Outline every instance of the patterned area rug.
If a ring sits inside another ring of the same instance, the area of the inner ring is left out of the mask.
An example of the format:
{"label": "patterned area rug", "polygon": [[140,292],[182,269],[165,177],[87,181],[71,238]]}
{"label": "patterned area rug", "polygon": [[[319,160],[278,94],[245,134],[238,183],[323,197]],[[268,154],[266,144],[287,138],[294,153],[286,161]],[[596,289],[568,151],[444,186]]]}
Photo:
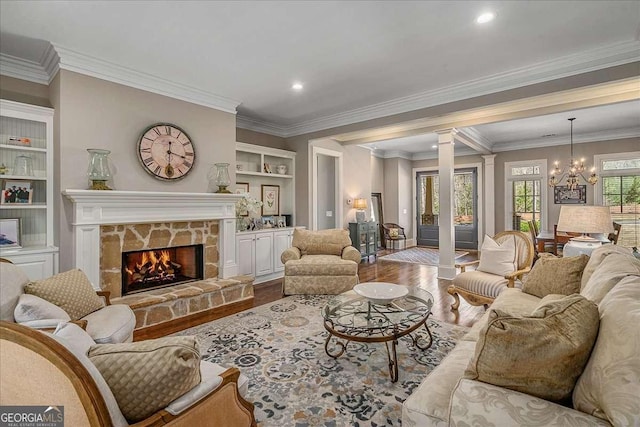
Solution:
{"label": "patterned area rug", "polygon": [[390,382],[387,357],[384,344],[369,344],[350,342],[345,353],[336,360],[326,355],[324,345],[327,334],[323,326],[321,310],[330,296],[316,295],[310,296],[296,295],[180,332],[175,335],[198,335],[203,359],[229,366],[237,366],[249,379],[248,399],[255,404],[255,416],[259,426],[326,426],[331,427],[354,426],[401,426],[401,404],[452,349],[469,328],[443,323],[429,319],[428,324],[435,340],[431,348],[423,352],[413,346],[410,337],[403,337],[398,344],[399,380],[395,383]]}
{"label": "patterned area rug", "polygon": [[[411,247],[411,248],[380,257],[379,259],[387,261],[391,261],[412,263],[423,264],[433,266],[437,266],[439,263],[439,250],[434,248],[420,247]],[[460,251],[455,251],[455,258],[458,258],[468,254],[470,252]]]}

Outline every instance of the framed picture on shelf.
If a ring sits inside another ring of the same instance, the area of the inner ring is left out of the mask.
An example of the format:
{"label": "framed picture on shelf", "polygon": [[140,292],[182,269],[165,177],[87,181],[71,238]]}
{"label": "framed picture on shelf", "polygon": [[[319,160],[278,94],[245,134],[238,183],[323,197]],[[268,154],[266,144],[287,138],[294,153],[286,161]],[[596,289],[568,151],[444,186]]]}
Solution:
{"label": "framed picture on shelf", "polygon": [[32,182],[25,180],[10,180],[6,179],[3,183],[0,196],[0,204],[32,204],[33,193]]}
{"label": "framed picture on shelf", "polygon": [[278,216],[274,217],[275,226],[278,228],[282,228],[286,227],[286,220],[284,216]]}
{"label": "framed picture on shelf", "polygon": [[0,248],[21,248],[20,229],[20,219],[0,219]]}
{"label": "framed picture on shelf", "polygon": [[554,204],[586,204],[586,185],[578,185],[576,189],[572,190],[567,186],[558,186],[554,187]]}
{"label": "framed picture on shelf", "polygon": [[236,188],[235,192],[236,194],[240,194],[249,193],[249,183],[239,182],[236,183]]}
{"label": "framed picture on shelf", "polygon": [[262,209],[262,215],[279,215],[279,201],[280,185],[262,185],[262,200],[263,204]]}

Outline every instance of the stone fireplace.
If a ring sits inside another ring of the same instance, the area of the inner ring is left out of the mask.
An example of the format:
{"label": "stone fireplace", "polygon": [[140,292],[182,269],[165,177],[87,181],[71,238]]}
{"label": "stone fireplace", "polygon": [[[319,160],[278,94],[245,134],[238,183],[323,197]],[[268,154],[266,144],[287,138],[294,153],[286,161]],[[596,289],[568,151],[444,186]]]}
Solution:
{"label": "stone fireplace", "polygon": [[[62,193],[73,205],[72,225],[74,242],[73,249],[74,267],[82,269],[87,275],[96,289],[110,290],[115,295],[120,295],[121,279],[120,267],[122,251],[149,249],[161,247],[200,244],[205,245],[205,258],[204,273],[205,279],[218,277],[224,279],[235,276],[238,272],[235,243],[235,203],[242,197],[234,194],[154,192],[76,190],[66,190]],[[112,248],[119,246],[117,254],[109,252]]]}
{"label": "stone fireplace", "polygon": [[[138,338],[150,338],[158,331],[166,332],[176,325],[206,320],[231,303],[243,309],[250,307],[253,296],[253,277],[238,276],[235,230],[235,203],[242,197],[234,194],[138,192],[129,191],[67,190],[63,193],[73,204],[73,251],[74,267],[83,269],[96,289],[110,291],[113,302],[128,304],[134,311],[137,321],[134,338],[139,331]],[[186,280],[178,284],[164,282],[175,279],[176,274]],[[132,293],[122,292],[124,284],[132,286]]]}
{"label": "stone fireplace", "polygon": [[[128,224],[100,227],[101,254],[100,259],[100,281],[102,290],[109,290],[114,298],[145,290],[155,289],[175,284],[181,280],[169,280],[162,282],[163,275],[179,273],[186,277],[182,281],[186,282],[198,279],[214,279],[218,277],[218,243],[219,221],[204,221],[174,222],[143,224]],[[162,252],[169,256],[173,254],[173,266],[179,265],[180,271],[168,272],[169,266],[161,266],[151,270],[161,275],[159,280],[153,280],[148,271],[151,258],[163,256]],[[129,283],[133,288],[128,292],[122,291]],[[190,260],[186,259],[189,252],[197,258]],[[192,247],[193,251],[179,248]],[[190,271],[183,271],[186,267]],[[126,273],[129,268],[130,274]]]}

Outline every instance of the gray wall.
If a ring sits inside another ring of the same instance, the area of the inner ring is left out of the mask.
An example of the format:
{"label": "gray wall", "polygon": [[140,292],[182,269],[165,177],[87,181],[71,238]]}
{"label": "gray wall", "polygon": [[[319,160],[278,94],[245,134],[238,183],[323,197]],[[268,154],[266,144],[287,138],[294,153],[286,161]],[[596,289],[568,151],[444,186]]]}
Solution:
{"label": "gray wall", "polygon": [[[235,115],[68,71],[60,70],[58,83],[52,86],[54,106],[58,115],[57,126],[59,154],[57,158],[60,190],[87,188],[86,166],[88,159],[87,148],[102,148],[111,150],[111,156],[114,188],[119,190],[201,192],[206,192],[208,185],[207,175],[212,163],[225,162],[235,165]],[[136,154],[136,145],[142,131],[148,126],[158,122],[168,122],[178,125],[186,131],[194,142],[197,157],[194,168],[186,178],[177,182],[168,182],[156,180],[142,169]],[[62,205],[62,214],[59,220],[60,268],[62,272],[72,267],[71,253],[72,241],[70,223],[72,211],[70,202],[58,193]],[[235,182],[235,167],[230,167],[231,182]]]}
{"label": "gray wall", "polygon": [[280,149],[288,149],[288,146],[284,138],[241,128],[236,128],[236,141],[268,147]]}
{"label": "gray wall", "polygon": [[[335,176],[336,169],[335,164],[337,158],[323,155],[318,155],[318,182],[317,213],[317,224],[319,230],[335,228],[336,208],[336,194],[335,187],[336,183]],[[327,217],[327,211],[331,212],[331,217]]]}
{"label": "gray wall", "polygon": [[384,160],[385,159],[371,155],[371,191],[375,192],[384,193]]}
{"label": "gray wall", "polygon": [[0,75],[0,98],[23,103],[47,107],[51,107],[52,105],[49,99],[49,86],[31,82],[6,76]]}

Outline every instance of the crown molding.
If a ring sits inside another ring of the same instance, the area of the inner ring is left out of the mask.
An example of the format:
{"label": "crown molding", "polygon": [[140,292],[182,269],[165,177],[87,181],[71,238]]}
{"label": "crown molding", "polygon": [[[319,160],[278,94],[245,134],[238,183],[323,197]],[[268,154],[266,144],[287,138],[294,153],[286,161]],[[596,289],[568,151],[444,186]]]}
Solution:
{"label": "crown molding", "polygon": [[524,67],[467,82],[392,100],[341,113],[306,121],[286,128],[285,137],[289,137],[392,115],[498,92],[615,66],[638,61],[640,57],[640,41],[634,40],[600,47],[595,49]]}
{"label": "crown molding", "polygon": [[[498,152],[511,151],[525,149],[541,148],[553,146],[565,146],[570,144],[569,138],[566,134],[565,136],[560,136],[545,138],[538,138],[520,141],[515,141],[495,144],[493,147],[493,152]],[[578,144],[613,140],[640,137],[640,127],[635,127],[631,128],[619,129],[595,132],[584,134],[574,135],[573,143]]]}
{"label": "crown molding", "polygon": [[59,70],[59,66],[60,58],[54,46],[50,44],[42,56],[40,63],[43,68],[48,75],[48,84],[50,84],[57,74]]}
{"label": "crown molding", "polygon": [[275,136],[282,137],[286,137],[286,127],[280,126],[248,117],[243,115],[237,114],[236,117],[236,127],[248,130],[264,133]]}
{"label": "crown molding", "polygon": [[60,58],[58,68],[75,72],[150,92],[231,113],[236,115],[236,108],[241,102],[193,87],[172,81],[126,67],[68,49],[59,45],[53,44],[55,50]]}
{"label": "crown molding", "polygon": [[6,76],[28,81],[31,82],[45,85],[49,85],[49,76],[39,62],[31,61],[5,54],[0,52],[0,74]]}

